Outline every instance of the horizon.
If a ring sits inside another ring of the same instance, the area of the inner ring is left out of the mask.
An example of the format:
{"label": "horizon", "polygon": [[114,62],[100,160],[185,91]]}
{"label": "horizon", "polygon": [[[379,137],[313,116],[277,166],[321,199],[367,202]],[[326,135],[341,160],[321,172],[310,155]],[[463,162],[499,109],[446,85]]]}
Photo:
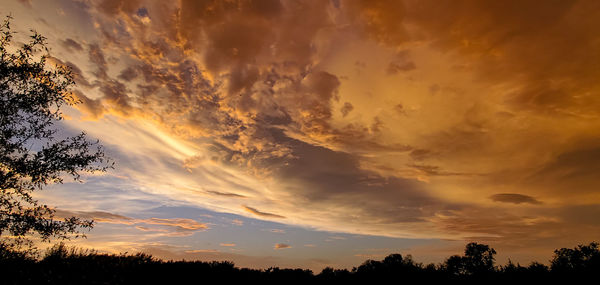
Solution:
{"label": "horizon", "polygon": [[462,253],[467,242],[486,243],[497,250],[497,264],[538,262],[548,264],[554,250],[600,240],[600,95],[600,37],[592,27],[600,27],[600,3],[592,0],[568,1],[303,1],[241,1],[57,0],[2,0],[1,16],[11,16],[16,43],[25,42],[32,28],[47,38],[51,63],[71,67],[76,84],[72,92],[82,103],[64,108],[65,119],[57,124],[66,135],[84,131],[103,145],[107,155],[115,161],[115,168],[104,173],[82,175],[84,183],[66,181],[35,193],[35,198],[57,209],[57,218],[75,216],[97,221],[86,239],[74,239],[66,244],[111,253],[142,251],[163,259],[228,260],[244,268],[307,268],[317,272],[326,267],[350,269],[368,259],[379,260],[392,253],[411,254],[416,262],[439,263],[449,256]]}

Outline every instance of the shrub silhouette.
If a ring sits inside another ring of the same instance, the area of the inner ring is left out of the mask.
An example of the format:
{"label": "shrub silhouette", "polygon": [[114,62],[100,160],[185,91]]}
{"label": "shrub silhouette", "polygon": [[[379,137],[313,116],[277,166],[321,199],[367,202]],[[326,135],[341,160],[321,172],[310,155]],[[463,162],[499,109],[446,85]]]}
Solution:
{"label": "shrub silhouette", "polygon": [[164,261],[143,253],[131,254],[105,254],[90,250],[82,250],[68,247],[61,243],[49,249],[41,259],[33,259],[19,252],[12,252],[8,249],[0,247],[0,263],[3,284],[176,284],[213,283],[226,284],[230,283],[291,284],[385,284],[389,283],[422,284],[549,284],[557,282],[577,283],[596,277],[600,271],[598,265],[598,244],[580,245],[571,249],[563,248],[556,250],[550,267],[533,261],[528,267],[509,261],[506,265],[494,267],[495,250],[486,245],[471,243],[466,246],[464,256],[451,256],[441,265],[416,263],[409,255],[391,254],[381,260],[368,260],[351,271],[326,267],[317,276],[307,269],[290,269],[275,267],[260,269],[237,268],[232,262],[224,261],[203,262],[199,261]]}
{"label": "shrub silhouette", "polygon": [[574,248],[563,248],[555,250],[553,258],[551,261],[551,267],[552,271],[563,275],[576,275],[587,276],[596,274],[596,277],[600,271],[600,250],[597,242],[593,242],[588,245],[580,245]]}

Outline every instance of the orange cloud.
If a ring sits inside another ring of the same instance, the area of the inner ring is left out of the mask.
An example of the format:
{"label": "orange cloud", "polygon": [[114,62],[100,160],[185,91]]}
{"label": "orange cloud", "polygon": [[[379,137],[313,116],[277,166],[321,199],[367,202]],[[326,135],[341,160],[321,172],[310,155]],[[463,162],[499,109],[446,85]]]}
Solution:
{"label": "orange cloud", "polygon": [[143,231],[165,232],[171,235],[190,235],[197,231],[209,229],[207,225],[191,219],[178,218],[168,219],[157,218],[141,219],[136,219],[116,214],[101,211],[85,212],[74,212],[56,209],[56,218],[65,218],[75,216],[84,219],[94,220],[95,222],[116,224],[133,225],[140,224],[166,226],[166,228],[152,228],[144,226],[136,226],[136,229]]}
{"label": "orange cloud", "polygon": [[274,249],[278,250],[279,249],[284,249],[291,248],[291,246],[287,244],[282,243],[278,243],[274,245]]}
{"label": "orange cloud", "polygon": [[260,211],[254,208],[243,205],[243,209],[248,212],[258,216],[272,218],[286,218],[283,216],[271,213],[265,212]]}
{"label": "orange cloud", "polygon": [[[597,178],[600,143],[600,101],[598,35],[591,27],[600,26],[597,1],[574,1],[550,3],[531,1],[377,1],[187,1],[150,3],[112,0],[89,4],[101,38],[91,41],[60,39],[61,46],[86,60],[59,61],[73,68],[78,86],[74,93],[83,103],[77,107],[92,122],[72,120],[69,124],[85,126],[120,150],[124,170],[143,188],[210,209],[267,219],[284,217],[286,222],[330,230],[402,237],[453,238],[477,237],[536,245],[522,233],[556,242],[583,238],[599,228],[593,221],[585,220],[586,231],[574,227],[570,238],[554,228],[568,228],[573,216],[585,213],[574,209],[574,204],[591,214],[599,203]],[[203,224],[181,219],[134,219],[95,213],[97,221],[139,225],[140,231],[161,226],[187,231],[204,230]]]}

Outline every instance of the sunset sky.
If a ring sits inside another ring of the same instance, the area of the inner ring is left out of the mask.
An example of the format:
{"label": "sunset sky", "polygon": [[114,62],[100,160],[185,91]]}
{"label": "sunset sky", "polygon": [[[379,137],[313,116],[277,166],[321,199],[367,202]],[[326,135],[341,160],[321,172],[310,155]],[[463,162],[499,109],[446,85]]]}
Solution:
{"label": "sunset sky", "polygon": [[67,132],[86,131],[90,137],[99,139],[115,162],[115,170],[83,177],[85,184],[67,182],[36,194],[41,201],[57,208],[58,217],[77,215],[98,222],[87,238],[68,243],[109,252],[144,251],[166,259],[232,260],[239,266],[262,268],[273,266],[321,269],[326,266],[352,268],[368,258],[380,259],[391,253],[412,254],[418,262],[441,262],[447,256],[460,253],[467,242],[487,243],[499,252],[498,262],[548,262],[554,250],[600,239],[600,1],[486,1],[448,0],[330,1],[226,0],[222,1],[66,0],[1,0],[0,15],[13,15],[12,27],[23,42],[33,28],[47,38],[52,63],[72,67],[77,85],[72,91],[83,103],[65,110],[66,120],[59,125]]}

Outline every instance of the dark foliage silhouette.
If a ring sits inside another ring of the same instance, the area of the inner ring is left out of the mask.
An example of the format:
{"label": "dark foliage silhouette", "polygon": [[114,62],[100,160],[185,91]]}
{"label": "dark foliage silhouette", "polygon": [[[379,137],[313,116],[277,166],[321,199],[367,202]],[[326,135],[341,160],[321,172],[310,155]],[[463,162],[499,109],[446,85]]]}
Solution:
{"label": "dark foliage silhouette", "polygon": [[80,172],[104,171],[111,166],[97,142],[89,141],[84,133],[69,137],[60,133],[59,128],[55,127],[56,122],[63,119],[62,106],[76,104],[77,100],[68,91],[74,83],[69,69],[61,66],[52,67],[47,63],[48,51],[45,45],[45,38],[33,31],[29,42],[18,48],[11,44],[14,33],[10,30],[10,16],[0,25],[0,239],[2,248],[30,248],[32,243],[29,237],[33,235],[46,242],[52,238],[65,239],[80,233],[81,229],[91,228],[93,222],[78,219],[73,217],[62,220],[54,219],[54,210],[46,205],[41,205],[32,195],[32,191],[41,190],[49,184],[62,183],[64,177],[70,176],[79,181]]}
{"label": "dark foliage silhouette", "polygon": [[600,250],[597,242],[593,242],[588,245],[580,245],[572,249],[568,248],[563,248],[555,250],[553,259],[551,261],[551,271],[563,275],[567,275],[576,274],[582,276],[593,276],[600,277]]}
{"label": "dark foliage silhouette", "polygon": [[[467,245],[464,256],[452,256],[440,265],[431,264],[425,265],[414,261],[409,255],[392,254],[381,260],[368,260],[351,270],[326,267],[318,274],[302,269],[283,269],[276,267],[261,270],[235,267],[232,262],[164,261],[143,253],[133,254],[104,254],[93,251],[79,250],[67,247],[61,243],[49,249],[41,259],[34,259],[18,252],[10,252],[10,249],[0,248],[0,269],[11,274],[2,274],[4,284],[196,284],[213,283],[226,284],[234,282],[269,284],[552,284],[557,282],[575,284],[598,277],[600,273],[598,244],[580,245],[572,249],[565,248],[556,250],[550,266],[535,262],[526,267],[509,261],[505,266],[493,266],[494,250],[486,245],[472,243]],[[450,270],[450,263],[457,262],[459,270]]]}
{"label": "dark foliage silhouette", "polygon": [[464,256],[452,256],[447,259],[444,265],[444,269],[450,274],[454,276],[474,275],[479,276],[488,274],[494,272],[494,264],[496,251],[487,245],[475,243],[470,243],[466,245]]}

